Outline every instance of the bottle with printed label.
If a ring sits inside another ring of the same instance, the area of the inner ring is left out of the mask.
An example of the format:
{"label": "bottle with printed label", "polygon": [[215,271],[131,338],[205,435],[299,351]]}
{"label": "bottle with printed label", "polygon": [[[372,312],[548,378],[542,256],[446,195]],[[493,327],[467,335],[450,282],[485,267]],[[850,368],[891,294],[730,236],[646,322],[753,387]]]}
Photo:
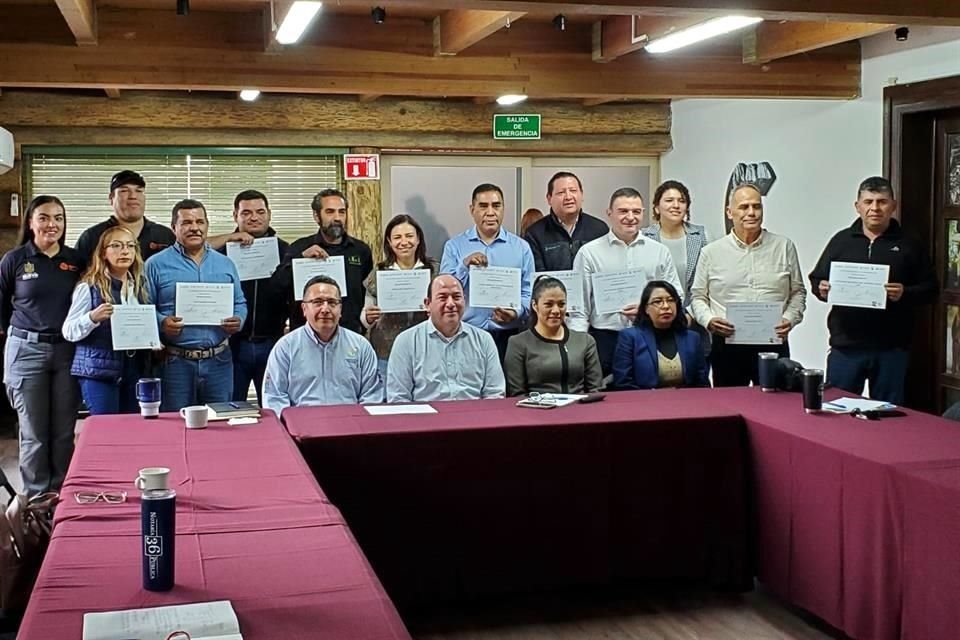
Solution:
{"label": "bottle with printed label", "polygon": [[141,497],[141,506],[142,582],[144,590],[157,591],[168,591],[173,588],[175,576],[176,492],[170,489],[143,490]]}

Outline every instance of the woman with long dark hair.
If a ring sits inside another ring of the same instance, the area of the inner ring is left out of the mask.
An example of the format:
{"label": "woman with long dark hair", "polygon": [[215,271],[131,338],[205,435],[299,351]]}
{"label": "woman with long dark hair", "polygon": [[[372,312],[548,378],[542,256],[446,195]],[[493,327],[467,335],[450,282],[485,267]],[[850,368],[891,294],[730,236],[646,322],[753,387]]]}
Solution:
{"label": "woman with long dark hair", "polygon": [[0,261],[0,327],[6,335],[4,355],[4,381],[9,400],[18,415],[20,438],[20,468],[24,491],[29,496],[60,489],[73,451],[74,429],[79,401],[77,383],[70,373],[75,346],[64,339],[61,331],[71,303],[71,296],[85,264],[79,253],[63,244],[66,228],[66,214],[64,204],[57,197],[41,195],[30,202],[22,219],[17,247],[6,253]]}
{"label": "woman with long dark hair", "polygon": [[634,325],[621,331],[615,351],[613,365],[614,385],[619,389],[649,389],[663,387],[709,387],[708,370],[698,334],[688,328],[686,316],[680,307],[680,297],[675,287],[667,281],[657,280],[648,283],[642,293],[638,313]]}
{"label": "woman with long dark hair", "polygon": [[590,393],[601,390],[603,378],[595,340],[589,334],[570,330],[566,325],[566,288],[560,280],[549,276],[541,276],[533,284],[531,304],[531,328],[509,339],[504,364],[508,396],[534,393]]}
{"label": "woman with long dark hair", "polygon": [[[361,322],[367,330],[367,335],[378,357],[381,376],[386,381],[386,365],[394,342],[399,333],[427,319],[427,311],[383,313],[377,303],[377,270],[390,270],[429,269],[430,275],[428,282],[438,273],[439,263],[428,256],[423,231],[415,219],[406,214],[397,214],[389,221],[384,232],[383,248],[384,258],[369,275],[363,284],[366,290],[366,299],[361,315]],[[425,288],[416,301],[421,304],[427,293]]]}
{"label": "woman with long dark hair", "polygon": [[128,228],[116,226],[105,231],[99,240],[92,256],[92,262],[74,291],[70,310],[63,327],[64,336],[71,342],[78,343],[70,372],[78,378],[83,399],[92,415],[138,412],[138,404],[135,396],[136,384],[144,370],[149,351],[115,351],[112,346],[111,321],[115,304],[145,304],[148,297],[146,292],[143,261],[140,256],[138,240]]}

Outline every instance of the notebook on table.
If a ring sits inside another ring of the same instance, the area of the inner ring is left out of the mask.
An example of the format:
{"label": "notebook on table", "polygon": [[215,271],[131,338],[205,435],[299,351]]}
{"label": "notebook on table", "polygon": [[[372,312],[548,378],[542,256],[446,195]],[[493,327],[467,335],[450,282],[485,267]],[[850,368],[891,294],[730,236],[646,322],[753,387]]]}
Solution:
{"label": "notebook on table", "polygon": [[260,408],[256,405],[246,401],[232,401],[221,403],[211,403],[207,405],[208,409],[208,420],[212,421],[221,420],[228,420],[233,418],[250,417],[259,417],[260,413]]}

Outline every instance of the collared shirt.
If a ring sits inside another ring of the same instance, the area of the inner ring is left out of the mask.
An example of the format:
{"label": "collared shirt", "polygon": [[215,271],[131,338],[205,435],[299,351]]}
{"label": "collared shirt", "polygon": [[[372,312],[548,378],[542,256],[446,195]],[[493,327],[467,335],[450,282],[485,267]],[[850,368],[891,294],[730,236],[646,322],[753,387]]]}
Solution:
{"label": "collared shirt", "polygon": [[[569,328],[578,331],[586,331],[590,328],[618,331],[631,325],[631,320],[620,312],[597,314],[592,285],[592,275],[596,273],[613,273],[642,268],[648,280],[664,280],[673,285],[682,297],[684,289],[680,282],[669,250],[663,245],[640,234],[628,244],[618,238],[611,230],[606,235],[587,244],[579,251],[574,261],[573,269],[582,274],[585,308],[580,311],[571,312],[569,318]],[[639,294],[635,303],[640,302]]]}
{"label": "collared shirt", "polygon": [[378,371],[376,355],[369,343],[360,335],[341,326],[329,342],[322,342],[309,324],[287,333],[277,342],[270,354],[263,383],[263,399],[265,407],[273,410],[279,415],[285,407],[305,406],[379,403],[383,401],[383,382]]}
{"label": "collared shirt", "polygon": [[479,328],[489,330],[522,327],[530,308],[534,262],[532,253],[526,241],[502,227],[493,242],[489,246],[482,240],[474,226],[462,233],[449,239],[444,247],[439,273],[454,275],[461,283],[467,300],[469,301],[469,270],[464,264],[464,259],[473,253],[480,252],[487,256],[488,266],[517,268],[521,270],[520,297],[520,307],[517,319],[510,324],[500,324],[493,321],[493,309],[467,307],[463,319],[467,323]]}
{"label": "collared shirt", "polygon": [[802,320],[806,305],[806,291],[795,244],[786,237],[763,230],[757,240],[748,246],[732,232],[710,244],[702,250],[693,285],[691,311],[698,324],[705,328],[713,317],[726,318],[726,304],[732,302],[778,302],[783,304],[783,317],[796,327]]}
{"label": "collared shirt", "polygon": [[7,252],[0,261],[0,329],[7,332],[9,325],[30,332],[59,334],[71,304],[72,293],[85,267],[85,262],[80,254],[72,248],[61,245],[58,253],[51,257],[40,251],[32,241],[28,242]]}
{"label": "collared shirt", "polygon": [[372,253],[368,245],[356,238],[345,234],[338,244],[328,244],[319,230],[317,234],[298,239],[291,244],[281,264],[274,274],[271,285],[281,287],[285,292],[291,305],[290,312],[290,327],[296,328],[304,325],[306,321],[299,303],[294,302],[302,297],[302,291],[293,292],[293,283],[292,260],[302,257],[303,251],[313,245],[317,245],[324,249],[329,256],[343,256],[345,265],[346,290],[341,292],[343,296],[340,326],[345,327],[357,333],[364,333],[360,318],[365,299],[364,281],[373,268]]}
{"label": "collared shirt", "polygon": [[156,307],[161,339],[165,344],[192,349],[214,347],[229,336],[219,323],[225,318],[211,319],[211,325],[195,326],[184,326],[179,336],[171,337],[163,333],[162,322],[165,317],[175,315],[176,301],[176,286],[177,282],[202,283],[229,283],[233,285],[233,315],[240,318],[241,324],[246,320],[247,306],[236,267],[230,259],[206,245],[203,256],[199,264],[187,255],[179,242],[152,257],[147,261],[145,269],[146,282],[149,299]]}
{"label": "collared shirt", "polygon": [[[175,244],[176,240],[174,233],[169,227],[156,223],[144,217],[143,226],[138,237],[142,259],[145,261],[157,253]],[[87,229],[80,236],[76,244],[76,249],[88,263],[91,259],[102,234],[109,229],[119,225],[118,219],[112,215],[110,218]]]}
{"label": "collared shirt", "polygon": [[579,212],[573,228],[568,231],[551,210],[545,217],[531,225],[524,235],[532,251],[537,272],[572,269],[574,259],[580,248],[589,242],[602,237],[608,232],[608,225],[601,220],[582,211]]}
{"label": "collared shirt", "polygon": [[489,333],[462,322],[459,331],[450,338],[445,337],[429,319],[399,334],[395,342],[388,364],[387,383],[387,401],[392,403],[443,400],[502,398],[505,394],[505,380],[495,343]]}

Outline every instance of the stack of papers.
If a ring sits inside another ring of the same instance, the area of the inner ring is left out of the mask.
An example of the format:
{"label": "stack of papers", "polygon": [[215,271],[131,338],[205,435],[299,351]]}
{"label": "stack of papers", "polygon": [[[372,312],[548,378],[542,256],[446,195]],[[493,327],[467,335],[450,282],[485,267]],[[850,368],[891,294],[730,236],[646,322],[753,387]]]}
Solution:
{"label": "stack of papers", "polygon": [[839,413],[851,413],[855,411],[890,411],[896,409],[896,405],[887,402],[871,400],[860,397],[847,397],[827,402],[823,402],[822,406],[824,411]]}
{"label": "stack of papers", "polygon": [[575,403],[588,396],[580,394],[544,393],[542,394],[534,394],[517,402],[517,406],[535,408],[549,408],[565,406]]}
{"label": "stack of papers", "polygon": [[164,640],[175,631],[186,631],[192,640],[243,640],[236,615],[229,600],[109,612],[84,614],[82,640],[89,640]]}

